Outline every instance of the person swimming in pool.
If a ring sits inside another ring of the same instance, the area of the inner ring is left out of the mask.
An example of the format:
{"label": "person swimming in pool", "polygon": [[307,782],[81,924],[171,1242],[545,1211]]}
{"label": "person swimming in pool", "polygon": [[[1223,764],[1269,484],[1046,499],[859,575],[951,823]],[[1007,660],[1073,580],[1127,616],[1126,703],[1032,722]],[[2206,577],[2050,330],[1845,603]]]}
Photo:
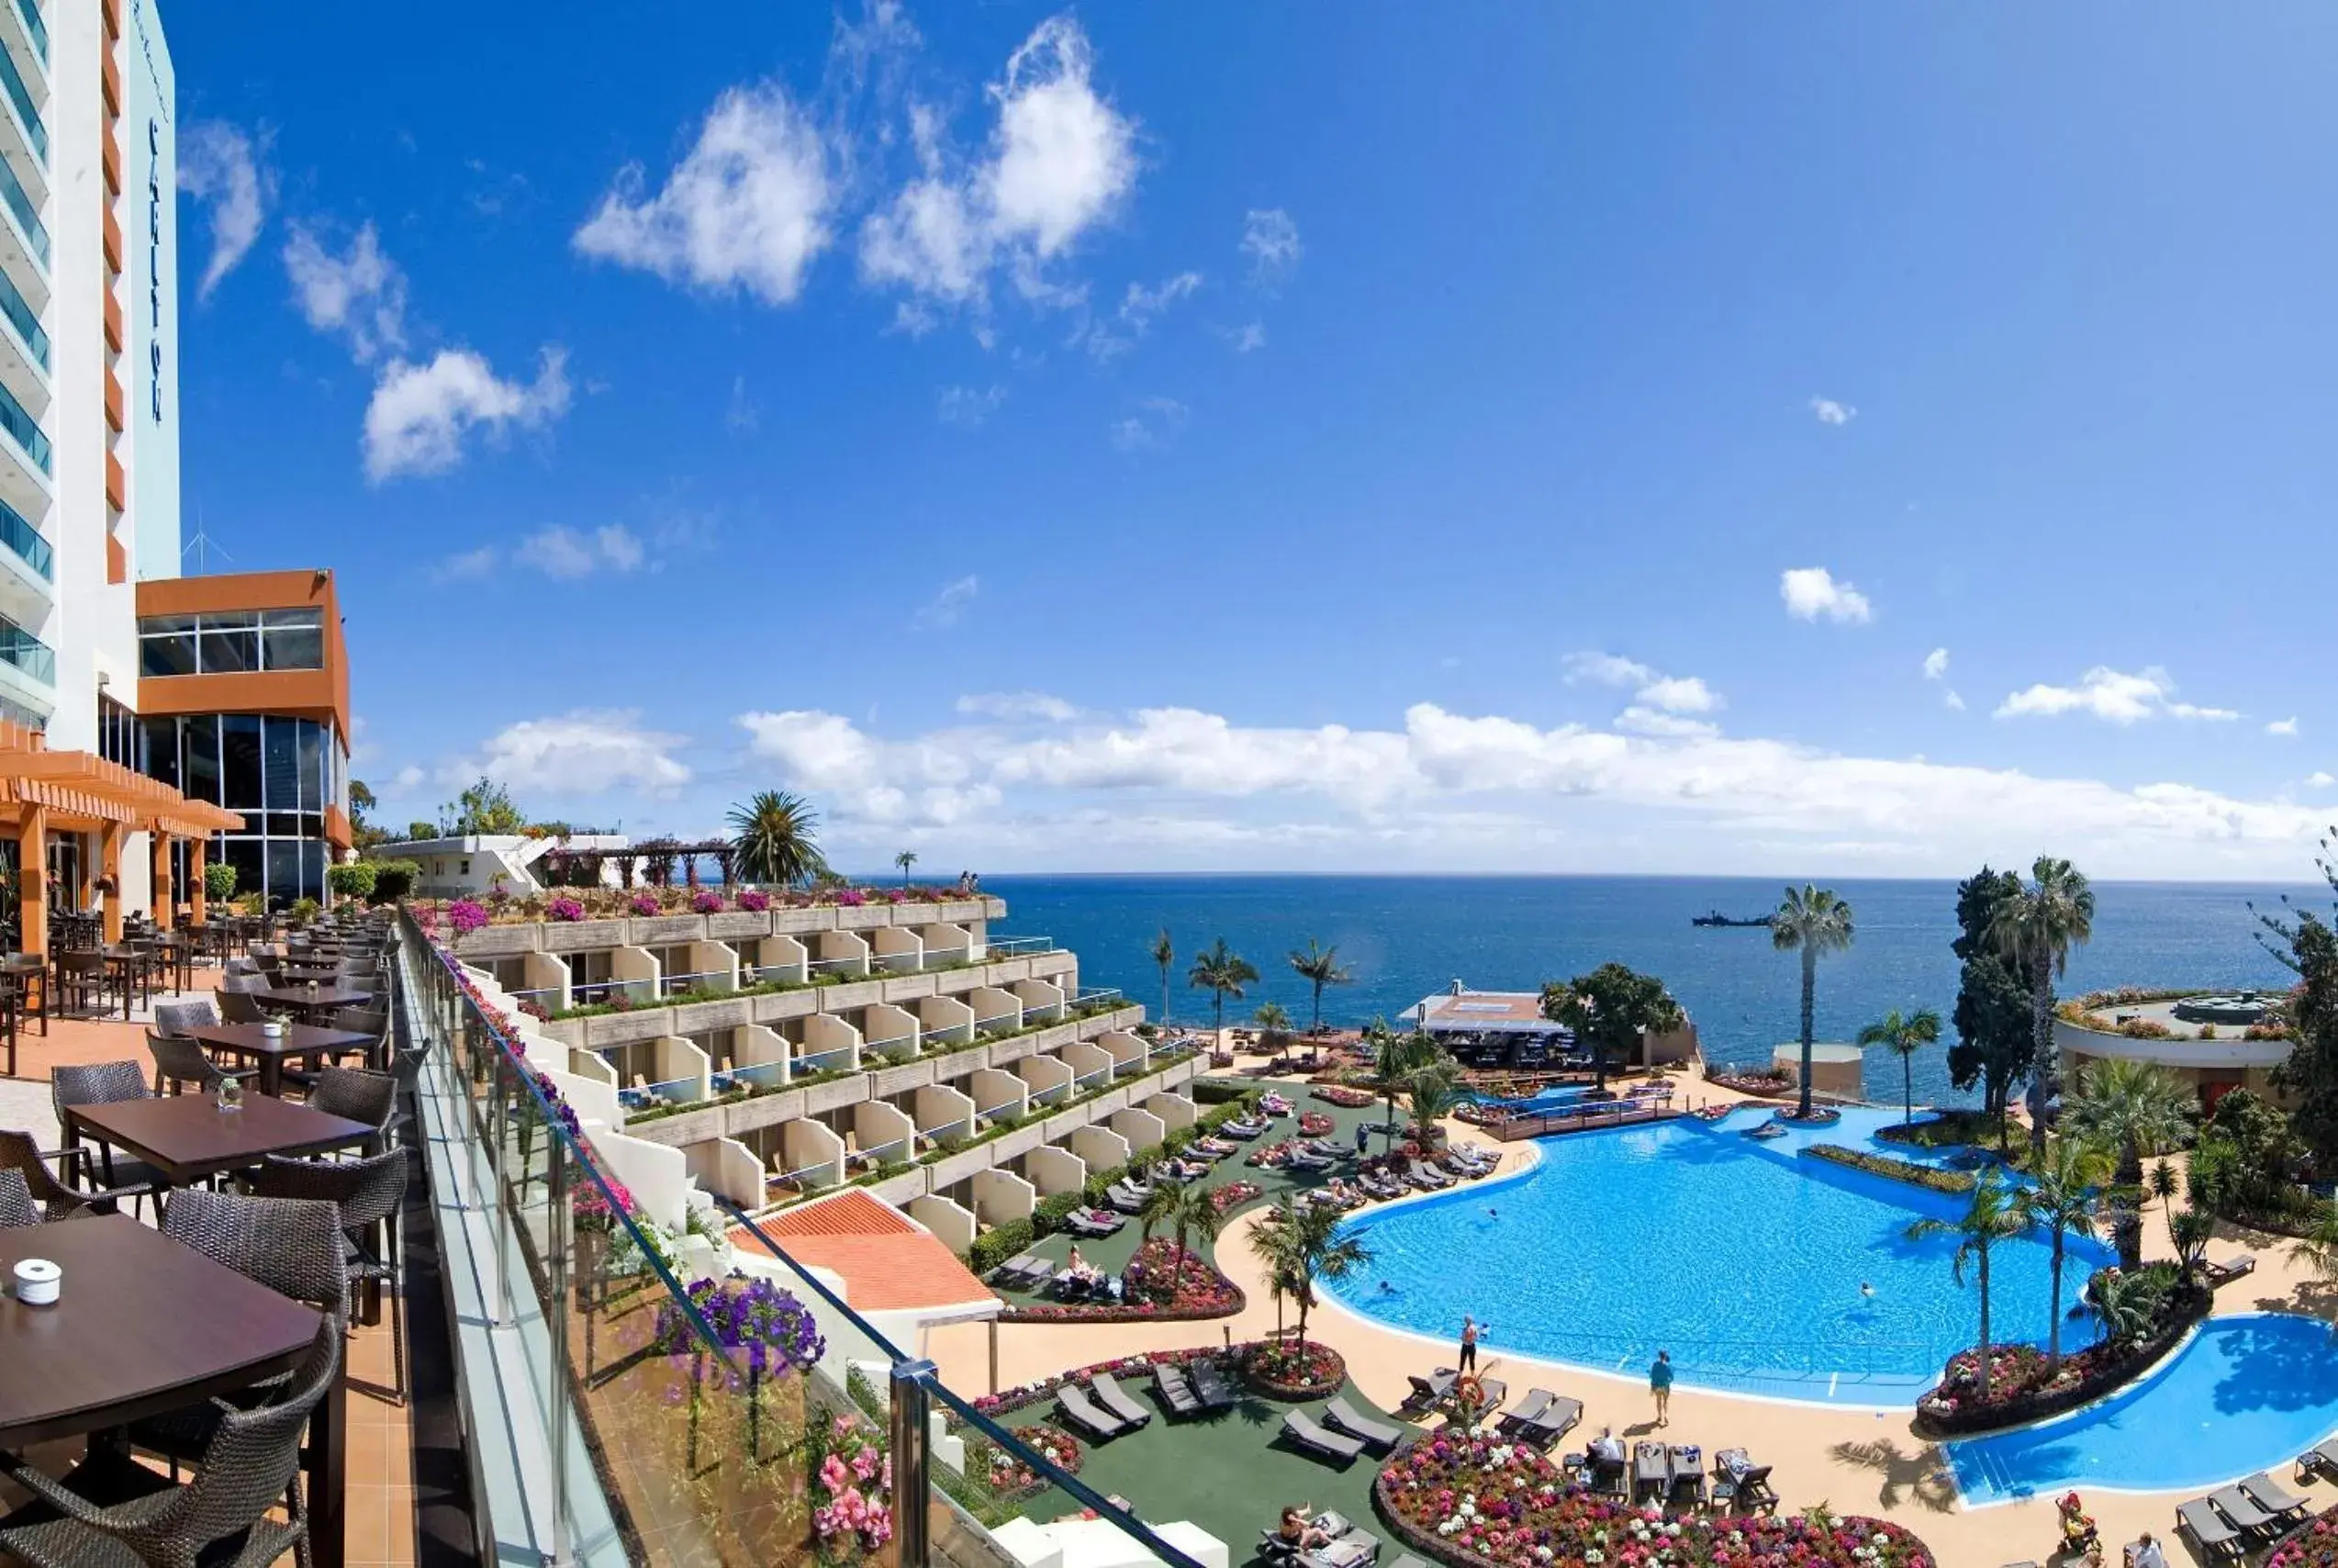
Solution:
{"label": "person swimming in pool", "polygon": [[1863,1281],[1860,1287],[1860,1291],[1863,1298],[1869,1300],[1874,1299],[1876,1293],[1872,1282]]}

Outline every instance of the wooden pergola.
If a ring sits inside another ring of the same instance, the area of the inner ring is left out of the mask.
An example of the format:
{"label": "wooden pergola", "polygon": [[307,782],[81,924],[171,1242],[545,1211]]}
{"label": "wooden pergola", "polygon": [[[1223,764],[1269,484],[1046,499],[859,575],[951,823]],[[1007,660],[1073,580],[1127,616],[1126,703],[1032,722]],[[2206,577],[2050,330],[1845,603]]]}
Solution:
{"label": "wooden pergola", "polygon": [[50,833],[90,834],[98,836],[104,938],[117,942],[122,935],[121,855],[128,837],[140,830],[151,834],[152,902],[158,923],[168,925],[174,907],[170,846],[174,839],[190,844],[190,902],[195,919],[207,918],[204,875],[211,834],[241,829],[245,823],[239,813],[187,798],[167,785],[86,752],[50,751],[40,732],[0,719],[0,831],[13,825],[19,851],[19,933],[25,952],[45,954],[48,937],[47,845]]}

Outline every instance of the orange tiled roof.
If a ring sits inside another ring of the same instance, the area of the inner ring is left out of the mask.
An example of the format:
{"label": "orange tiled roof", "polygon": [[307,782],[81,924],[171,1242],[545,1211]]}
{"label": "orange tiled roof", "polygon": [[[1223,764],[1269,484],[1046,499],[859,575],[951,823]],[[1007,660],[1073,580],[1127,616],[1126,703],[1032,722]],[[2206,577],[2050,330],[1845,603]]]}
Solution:
{"label": "orange tiled roof", "polygon": [[[761,1227],[795,1262],[829,1271],[844,1279],[845,1301],[857,1311],[914,1311],[996,1300],[990,1292],[938,1238],[867,1193],[855,1191],[793,1208],[761,1222]],[[741,1230],[732,1238],[744,1252],[754,1253],[759,1246]]]}

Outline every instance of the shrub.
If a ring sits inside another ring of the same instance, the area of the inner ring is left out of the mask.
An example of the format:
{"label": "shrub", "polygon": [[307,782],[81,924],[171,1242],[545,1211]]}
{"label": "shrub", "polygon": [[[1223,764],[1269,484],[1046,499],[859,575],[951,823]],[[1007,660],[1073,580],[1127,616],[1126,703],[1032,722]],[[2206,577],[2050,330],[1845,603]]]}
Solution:
{"label": "shrub", "polygon": [[722,913],[726,906],[721,893],[702,890],[694,895],[691,901],[691,909],[697,913],[707,915]]}
{"label": "shrub", "polygon": [[1031,1218],[1021,1218],[1003,1223],[975,1238],[968,1253],[968,1266],[977,1275],[982,1275],[1029,1248],[1038,1234]]}
{"label": "shrub", "polygon": [[1946,1170],[1833,1145],[1815,1145],[1801,1150],[1802,1157],[1822,1160],[1944,1193],[1960,1194],[1971,1192],[1977,1180],[1971,1172]]}
{"label": "shrub", "polygon": [[751,913],[763,913],[770,908],[770,896],[758,890],[749,888],[742,890],[737,894],[735,902],[739,909]]}
{"label": "shrub", "polygon": [[481,929],[488,924],[489,916],[487,908],[477,902],[470,899],[457,899],[446,905],[444,913],[449,924],[458,936]]}
{"label": "shrub", "polygon": [[1063,1221],[1076,1209],[1087,1206],[1088,1200],[1084,1191],[1053,1194],[1039,1201],[1035,1209],[1034,1219],[1035,1230],[1041,1235],[1051,1234],[1061,1227]]}
{"label": "shrub", "polygon": [[579,923],[585,918],[585,907],[579,901],[564,895],[554,897],[547,903],[546,912],[548,919],[556,923]]}
{"label": "shrub", "polygon": [[375,902],[393,902],[410,897],[421,870],[418,862],[400,859],[375,863],[375,882],[371,896]]}
{"label": "shrub", "polygon": [[315,920],[319,913],[320,907],[319,902],[312,898],[303,897],[294,902],[289,908],[289,915],[296,923],[306,924]]}
{"label": "shrub", "polygon": [[654,895],[646,891],[635,893],[629,901],[627,907],[632,915],[645,918],[655,916],[662,913],[662,904]]}
{"label": "shrub", "polygon": [[230,863],[215,861],[206,865],[204,876],[205,891],[207,899],[214,901],[226,901],[235,894],[238,875],[236,868]]}
{"label": "shrub", "polygon": [[366,899],[373,894],[377,878],[377,867],[371,863],[359,861],[352,863],[330,865],[326,869],[326,881],[329,890],[337,898]]}

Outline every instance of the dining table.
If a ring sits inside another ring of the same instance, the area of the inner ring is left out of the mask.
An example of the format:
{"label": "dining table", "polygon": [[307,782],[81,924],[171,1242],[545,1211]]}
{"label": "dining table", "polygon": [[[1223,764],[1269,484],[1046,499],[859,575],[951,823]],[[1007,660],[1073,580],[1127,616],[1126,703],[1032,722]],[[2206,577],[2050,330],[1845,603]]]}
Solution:
{"label": "dining table", "polygon": [[[314,1345],[321,1316],[126,1215],[117,1214],[0,1230],[0,1280],[25,1259],[46,1259],[62,1271],[59,1301],[44,1307],[0,1297],[0,1451],[18,1452],[32,1445],[103,1432],[203,1402],[296,1369]],[[308,1446],[308,1533],[316,1568],[342,1568],[346,1558],[347,1420],[347,1361],[311,1418]]]}
{"label": "dining table", "polygon": [[261,1092],[245,1094],[232,1110],[208,1094],[195,1093],[65,1106],[63,1130],[69,1148],[85,1137],[143,1159],[175,1187],[193,1185],[223,1174],[258,1168],[271,1156],[295,1157],[352,1148],[380,1135],[379,1128]]}
{"label": "dining table", "polygon": [[281,1094],[284,1083],[285,1061],[310,1061],[368,1050],[375,1044],[375,1036],[365,1033],[300,1024],[284,1025],[280,1033],[270,1034],[265,1024],[215,1024],[190,1028],[186,1034],[207,1048],[257,1063],[257,1090],[263,1094]]}
{"label": "dining table", "polygon": [[373,1001],[375,991],[341,982],[329,984],[294,984],[279,985],[249,992],[264,1007],[290,1009],[309,1017],[347,1006],[362,1006]]}

